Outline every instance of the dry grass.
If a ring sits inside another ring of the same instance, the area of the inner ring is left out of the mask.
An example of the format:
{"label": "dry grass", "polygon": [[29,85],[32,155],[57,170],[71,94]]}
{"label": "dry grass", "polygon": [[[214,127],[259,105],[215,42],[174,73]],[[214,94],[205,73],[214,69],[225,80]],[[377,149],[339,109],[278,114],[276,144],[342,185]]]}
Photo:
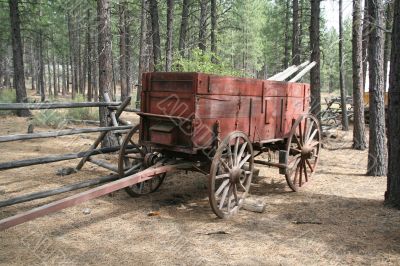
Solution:
{"label": "dry grass", "polygon": [[[0,264],[58,264],[62,263],[79,264],[119,264],[132,265],[143,264],[191,265],[216,264],[251,265],[350,264],[370,264],[377,265],[400,264],[400,212],[383,206],[383,195],[386,184],[385,177],[368,177],[363,175],[366,169],[366,152],[350,150],[351,133],[335,139],[330,139],[325,143],[318,171],[311,184],[298,193],[290,192],[282,176],[277,175],[277,169],[261,168],[262,180],[253,186],[251,193],[267,202],[266,212],[262,214],[242,211],[231,220],[220,220],[215,217],[208,205],[206,188],[207,180],[204,175],[179,173],[170,175],[159,191],[153,195],[134,199],[122,191],[87,202],[15,227],[0,233]],[[0,172],[0,199],[57,186],[109,173],[87,163],[82,172],[66,177],[55,176],[55,170],[61,167],[76,165],[77,160],[46,165],[24,168]],[[46,141],[38,140],[0,144],[0,161],[76,151],[76,147],[88,147],[97,135],[93,134],[86,138],[71,136]],[[9,116],[0,120],[0,135],[26,131],[26,120]],[[0,219],[49,201],[45,199],[0,209]],[[161,216],[147,217],[149,211],[159,211]],[[91,209],[90,215],[82,213],[85,208]],[[210,234],[223,231],[227,234]]]}

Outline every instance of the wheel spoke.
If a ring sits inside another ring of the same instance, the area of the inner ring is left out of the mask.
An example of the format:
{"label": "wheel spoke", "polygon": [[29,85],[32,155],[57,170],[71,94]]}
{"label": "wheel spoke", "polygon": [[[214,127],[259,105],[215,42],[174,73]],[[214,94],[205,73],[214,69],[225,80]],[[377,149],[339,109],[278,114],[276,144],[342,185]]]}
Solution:
{"label": "wheel spoke", "polygon": [[236,202],[236,205],[240,204],[239,203],[237,192],[237,186],[235,183],[233,186],[233,192],[234,198]]}
{"label": "wheel spoke", "polygon": [[227,180],[224,180],[218,189],[215,193],[215,197],[218,197],[219,195],[229,182],[229,179],[225,179]]}
{"label": "wheel spoke", "polygon": [[230,187],[230,186],[226,187],[225,188],[222,195],[219,205],[219,209],[222,209],[223,206],[227,195],[228,191]]}
{"label": "wheel spoke", "polygon": [[313,171],[314,173],[314,169],[308,159],[306,159],[306,162],[309,167],[312,173]]}
{"label": "wheel spoke", "polygon": [[306,167],[305,163],[306,165],[305,160],[303,160],[303,166],[302,166],[304,171],[305,181],[306,182],[308,182],[308,176]]}
{"label": "wheel spoke", "polygon": [[145,182],[141,182],[140,184],[139,182],[139,190],[141,194],[143,192],[144,184]]}
{"label": "wheel spoke", "polygon": [[301,149],[303,145],[301,144],[296,134],[293,134],[295,141],[300,149]]}
{"label": "wheel spoke", "polygon": [[311,147],[315,147],[321,142],[317,141],[310,141],[310,142],[309,146]]}
{"label": "wheel spoke", "polygon": [[298,177],[299,169],[297,166],[295,169],[295,174],[294,178],[293,183],[295,186]]}
{"label": "wheel spoke", "polygon": [[236,140],[234,150],[234,162],[235,166],[237,165],[239,160],[238,155],[238,154],[239,138],[236,138]]}
{"label": "wheel spoke", "polygon": [[251,156],[251,154],[248,154],[240,163],[238,167],[241,168],[244,164],[244,163],[248,162],[247,161]]}
{"label": "wheel spoke", "polygon": [[246,187],[240,182],[239,183],[241,187],[244,191],[245,193],[247,191]]}
{"label": "wheel spoke", "polygon": [[294,148],[291,147],[290,150],[293,151],[298,152],[296,153],[301,153],[301,150]]}
{"label": "wheel spoke", "polygon": [[288,161],[287,165],[289,165],[293,162],[298,160],[300,158],[301,154],[299,154],[295,155],[290,161]]}
{"label": "wheel spoke", "polygon": [[233,161],[231,148],[229,144],[227,146],[228,153],[230,165],[233,169],[234,164],[233,166]]}
{"label": "wheel spoke", "polygon": [[227,171],[229,172],[230,170],[229,166],[227,165],[225,161],[221,158],[219,160],[220,162]]}
{"label": "wheel spoke", "polygon": [[245,144],[244,142],[239,152],[238,157],[240,161],[240,158],[242,158],[244,152],[247,145],[246,141]]}
{"label": "wheel spoke", "polygon": [[304,145],[304,143],[303,140],[304,142],[303,136],[301,122],[300,120],[299,127],[299,136],[301,145]]}
{"label": "wheel spoke", "polygon": [[315,120],[311,120],[311,123],[307,130],[306,139],[308,140],[310,136],[310,134],[315,122],[313,121]]}
{"label": "wheel spoke", "polygon": [[311,135],[308,141],[309,143],[312,139],[313,141],[313,139],[317,133],[318,131],[318,129],[315,129]]}
{"label": "wheel spoke", "polygon": [[137,170],[142,164],[143,163],[139,163],[135,165],[129,169],[130,170],[125,171],[124,175],[126,176],[134,173],[136,169]]}
{"label": "wheel spoke", "polygon": [[300,170],[299,185],[300,188],[302,184],[302,159],[299,164]]}
{"label": "wheel spoke", "polygon": [[227,173],[219,175],[218,175],[214,178],[217,179],[221,179],[229,177],[229,174]]}
{"label": "wheel spoke", "polygon": [[228,201],[227,208],[228,213],[230,212],[231,206],[232,190],[232,186],[234,185],[230,185],[229,188],[228,193],[228,197],[227,195],[228,200],[226,201]]}

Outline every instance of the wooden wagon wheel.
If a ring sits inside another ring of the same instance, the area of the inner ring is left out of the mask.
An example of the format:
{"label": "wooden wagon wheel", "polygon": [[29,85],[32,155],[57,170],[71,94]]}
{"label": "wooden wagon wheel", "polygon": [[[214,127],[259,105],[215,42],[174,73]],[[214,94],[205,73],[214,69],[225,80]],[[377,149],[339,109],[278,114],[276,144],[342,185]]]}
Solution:
{"label": "wooden wagon wheel", "polygon": [[221,218],[226,218],[238,212],[243,202],[249,191],[253,173],[253,149],[252,144],[248,138],[243,132],[235,131],[226,137],[217,150],[213,159],[210,170],[208,191],[210,204],[212,209],[217,216]]}
{"label": "wooden wagon wheel", "polygon": [[[146,146],[142,146],[137,144],[139,128],[139,125],[138,125],[131,129],[124,139],[119,153],[118,167],[118,171],[121,178],[136,173],[145,169],[150,166],[151,162],[155,162],[155,161],[159,155],[156,153],[152,152],[150,148]],[[160,187],[164,180],[166,173],[155,176],[151,179],[145,181],[125,188],[126,192],[132,197],[136,197],[154,192]],[[130,148],[133,146],[135,148]]]}
{"label": "wooden wagon wheel", "polygon": [[287,166],[285,176],[287,182],[289,186],[293,191],[297,191],[307,183],[312,176],[316,169],[319,157],[319,153],[321,148],[321,136],[319,122],[312,114],[307,114],[298,118],[293,125],[287,143],[286,155],[287,157]]}

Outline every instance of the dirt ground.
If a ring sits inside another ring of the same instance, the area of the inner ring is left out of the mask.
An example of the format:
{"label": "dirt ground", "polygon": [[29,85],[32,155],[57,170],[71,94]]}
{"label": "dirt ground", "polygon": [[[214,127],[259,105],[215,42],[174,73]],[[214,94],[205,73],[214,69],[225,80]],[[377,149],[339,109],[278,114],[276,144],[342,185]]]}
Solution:
{"label": "dirt ground", "polygon": [[[365,177],[367,152],[351,150],[351,132],[344,134],[338,131],[337,137],[325,140],[318,170],[311,183],[300,192],[290,192],[283,176],[278,175],[278,170],[270,168],[261,168],[261,178],[251,189],[252,196],[266,202],[266,211],[262,214],[241,210],[238,215],[229,220],[218,220],[208,205],[206,176],[196,173],[180,173],[170,174],[157,193],[139,198],[131,198],[123,191],[119,191],[110,196],[104,196],[90,201],[9,229],[0,233],[0,264],[67,264],[174,265],[246,265],[359,264],[377,265],[400,264],[400,212],[382,205],[386,182],[385,177]],[[57,169],[68,166],[75,167],[78,160],[63,162],[4,171],[0,172],[0,200],[30,192],[56,187],[74,182],[110,173],[88,163],[81,172],[63,177],[55,175]],[[87,148],[95,138],[96,133],[84,137],[68,136],[55,139],[0,143],[0,162],[5,161],[78,151]],[[26,119],[12,117],[0,117],[0,134],[25,133],[27,125]],[[17,213],[71,194],[67,193],[59,196],[0,209],[0,219]],[[159,216],[148,216],[149,212],[159,211]],[[38,127],[35,131],[48,130]]]}

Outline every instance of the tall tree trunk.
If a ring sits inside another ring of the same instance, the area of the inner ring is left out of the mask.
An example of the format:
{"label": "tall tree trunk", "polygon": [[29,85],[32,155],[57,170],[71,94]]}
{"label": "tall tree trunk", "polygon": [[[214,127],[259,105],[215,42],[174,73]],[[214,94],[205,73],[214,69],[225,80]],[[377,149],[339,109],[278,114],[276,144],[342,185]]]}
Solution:
{"label": "tall tree trunk", "polygon": [[292,27],[292,64],[294,65],[298,65],[301,63],[300,60],[300,30],[299,9],[299,4],[298,0],[293,0],[293,6]]}
{"label": "tall tree trunk", "polygon": [[126,68],[126,75],[127,97],[131,96],[132,86],[132,64],[131,59],[132,61],[132,56],[133,48],[131,44],[133,40],[132,34],[131,30],[132,22],[131,10],[129,9],[129,5],[127,5],[127,9],[125,12],[125,18],[126,46],[126,51],[125,55],[126,59],[125,58]]}
{"label": "tall tree trunk", "polygon": [[46,98],[45,93],[44,74],[44,65],[43,46],[43,33],[41,27],[39,30],[38,46],[39,48],[39,75],[38,77],[40,90],[41,100],[41,102],[44,102]]}
{"label": "tall tree trunk", "polygon": [[353,79],[353,98],[354,118],[353,139],[353,143],[352,147],[358,150],[362,150],[366,149],[365,125],[364,114],[363,87],[362,51],[362,18],[361,14],[362,10],[361,5],[361,0],[353,0],[353,14],[352,37],[352,57]]}
{"label": "tall tree trunk", "polygon": [[127,8],[127,4],[125,0],[121,0],[119,3],[119,43],[120,53],[119,57],[120,77],[121,99],[122,100],[126,99],[128,95],[127,90],[126,77],[127,73],[126,66],[126,39],[127,37],[125,21],[125,12]]}
{"label": "tall tree trunk", "polygon": [[58,97],[57,79],[56,69],[55,54],[55,50],[53,50],[52,55],[53,55],[52,58],[52,65],[53,77],[53,81],[54,97]]}
{"label": "tall tree trunk", "polygon": [[311,61],[315,61],[316,65],[310,72],[311,97],[311,111],[320,121],[321,103],[321,94],[320,87],[321,89],[320,78],[320,0],[311,0],[311,10],[310,33],[310,48],[312,52],[311,55]]}
{"label": "tall tree trunk", "polygon": [[[105,93],[110,93],[112,89],[112,71],[111,67],[112,63],[112,50],[111,27],[111,12],[109,2],[109,0],[98,0],[97,3],[98,25],[98,43],[99,65],[99,93],[100,101],[105,101],[104,96]],[[108,114],[107,108],[103,107],[99,107],[100,126],[107,126],[109,122],[107,118]],[[104,146],[111,146],[118,145],[115,135],[108,133],[102,144]]]}
{"label": "tall tree trunk", "polygon": [[386,160],[385,137],[385,120],[384,97],[384,75],[383,70],[384,38],[384,34],[383,30],[384,26],[383,20],[384,16],[383,0],[369,0],[369,4],[368,8],[371,21],[374,25],[370,30],[368,50],[369,78],[369,95],[370,119],[369,123],[370,133],[370,137],[368,155],[368,164],[367,175],[374,176],[381,176],[386,175]]}
{"label": "tall tree trunk", "polygon": [[188,29],[189,15],[189,11],[191,0],[183,0],[182,7],[182,12],[180,29],[179,42],[179,49],[181,56],[181,57],[185,57],[186,51],[186,38]]}
{"label": "tall tree trunk", "polygon": [[92,101],[93,96],[92,91],[92,53],[91,34],[92,27],[91,22],[91,12],[90,14],[91,9],[89,7],[87,10],[87,22],[88,22],[86,35],[87,59],[88,60],[87,67],[87,99],[89,102]]}
{"label": "tall tree trunk", "polygon": [[290,41],[289,34],[289,26],[290,18],[289,20],[290,15],[289,14],[290,4],[289,0],[286,0],[285,11],[285,29],[284,36],[285,36],[284,43],[284,58],[283,65],[284,69],[288,68],[289,62],[289,39]]}
{"label": "tall tree trunk", "polygon": [[47,72],[48,88],[49,96],[53,95],[52,87],[52,83],[51,66],[50,68],[51,63],[50,54],[49,52],[50,48],[49,49],[50,44],[48,44],[46,52],[47,56]]}
{"label": "tall tree trunk", "polygon": [[62,58],[61,67],[62,65],[62,85],[61,90],[62,96],[65,96],[66,94],[66,68],[65,55],[63,55]]}
{"label": "tall tree trunk", "polygon": [[394,0],[394,10],[391,47],[391,60],[389,84],[389,110],[388,117],[389,115],[388,134],[388,158],[389,158],[387,182],[387,190],[385,194],[385,198],[386,202],[400,209],[400,163],[399,165],[400,157],[400,115],[399,117],[400,109],[400,0]]}
{"label": "tall tree trunk", "polygon": [[[31,65],[30,63],[31,69],[31,90],[36,90],[35,86],[36,76],[36,66],[35,53],[35,49],[34,40],[32,40],[30,44],[30,57]],[[1,81],[1,76],[0,78],[0,83]]]}
{"label": "tall tree trunk", "polygon": [[149,0],[141,0],[141,15],[140,38],[140,51],[139,55],[138,78],[138,82],[136,98],[136,102],[140,102],[141,93],[142,79],[142,73],[150,71],[149,66],[150,68],[150,53],[149,49],[151,45],[149,43],[150,39],[148,35],[149,35],[149,16],[147,11],[149,6]]}
{"label": "tall tree trunk", "polygon": [[367,55],[368,57],[368,52],[369,34],[370,20],[368,12],[368,1],[370,0],[364,0],[363,24],[362,35],[362,47],[363,73],[363,86],[365,87],[367,76],[366,78],[366,74],[368,69],[368,60]]}
{"label": "tall tree trunk", "polygon": [[169,73],[172,69],[173,55],[173,26],[174,6],[174,0],[167,0],[167,28],[166,49],[166,61],[165,70]]}
{"label": "tall tree trunk", "polygon": [[344,41],[343,28],[343,0],[339,0],[339,69],[340,88],[341,102],[341,110],[342,130],[344,131],[348,131],[348,123],[346,99],[347,95],[345,86],[344,75],[344,61],[343,54],[344,56],[343,45]]}
{"label": "tall tree trunk", "polygon": [[155,71],[159,71],[160,69],[161,57],[161,52],[160,35],[159,26],[158,5],[157,0],[150,0],[150,11],[151,17],[152,33],[153,47],[153,51],[154,65]]}
{"label": "tall tree trunk", "polygon": [[213,54],[212,61],[215,63],[217,63],[216,57],[215,57],[217,53],[217,41],[216,37],[217,25],[217,7],[216,0],[211,0],[211,51]]}
{"label": "tall tree trunk", "polygon": [[[16,100],[20,103],[27,102],[27,96],[25,84],[24,70],[23,55],[23,50],[21,38],[20,25],[20,15],[19,11],[18,0],[9,0],[10,18],[12,44],[13,58],[13,66],[14,70],[13,81],[14,88],[16,91]],[[17,114],[22,117],[29,116],[31,112],[27,109],[22,110],[18,110]]]}
{"label": "tall tree trunk", "polygon": [[199,0],[200,2],[200,11],[199,30],[199,38],[198,45],[199,49],[203,51],[203,53],[206,49],[206,42],[207,36],[206,32],[207,28],[207,0]]}
{"label": "tall tree trunk", "polygon": [[97,38],[98,32],[96,27],[93,28],[94,33],[92,37],[92,42],[93,46],[92,53],[93,62],[92,64],[93,68],[92,75],[92,91],[94,98],[93,98],[95,102],[99,101],[99,89],[98,82],[99,78],[98,57],[98,43]]}
{"label": "tall tree trunk", "polygon": [[393,21],[393,1],[395,0],[390,0],[386,2],[386,9],[385,7],[386,13],[386,27],[385,25],[386,31],[385,35],[384,54],[384,78],[385,90],[386,92],[388,77],[388,65],[390,61],[391,51],[391,32]]}

